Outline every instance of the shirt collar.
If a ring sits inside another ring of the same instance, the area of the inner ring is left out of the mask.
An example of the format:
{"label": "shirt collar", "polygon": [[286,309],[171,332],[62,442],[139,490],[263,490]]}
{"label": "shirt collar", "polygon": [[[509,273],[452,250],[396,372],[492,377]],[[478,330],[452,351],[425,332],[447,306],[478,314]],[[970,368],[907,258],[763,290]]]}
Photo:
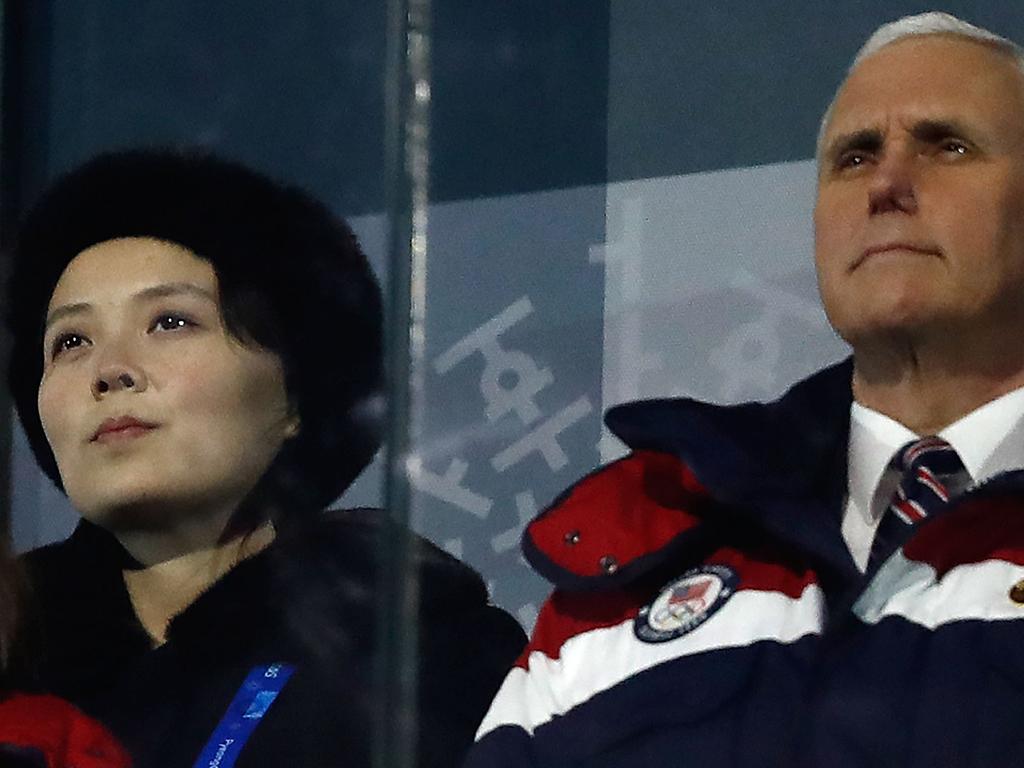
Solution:
{"label": "shirt collar", "polygon": [[975,483],[980,483],[1003,471],[1024,468],[1024,388],[1019,388],[996,399],[971,412],[938,433],[955,448]]}
{"label": "shirt collar", "polygon": [[[950,443],[958,453],[973,481],[980,483],[1001,472],[1024,468],[1024,388],[1019,388],[989,402],[940,431],[939,435]],[[849,501],[869,524],[882,512],[887,498],[878,503],[876,495],[890,461],[903,444],[920,437],[899,422],[854,401],[851,406],[850,433],[848,453],[849,483],[848,487]]]}
{"label": "shirt collar", "polygon": [[871,523],[880,511],[873,500],[883,475],[893,455],[906,443],[915,439],[917,435],[898,422],[879,412],[853,401],[851,408],[848,469],[849,473],[848,490],[850,503],[863,517],[866,522]]}

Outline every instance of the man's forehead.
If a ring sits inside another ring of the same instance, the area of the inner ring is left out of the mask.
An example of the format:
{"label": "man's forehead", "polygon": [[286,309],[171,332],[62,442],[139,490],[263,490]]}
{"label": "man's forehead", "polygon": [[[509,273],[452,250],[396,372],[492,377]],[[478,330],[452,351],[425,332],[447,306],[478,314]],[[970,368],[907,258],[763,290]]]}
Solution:
{"label": "man's forehead", "polygon": [[1019,110],[1024,108],[1024,74],[1012,56],[986,43],[961,36],[937,34],[909,37],[889,44],[862,61],[851,71],[838,92],[829,117],[826,134],[829,139],[838,133],[882,127],[881,122],[896,116],[908,125],[927,120],[963,120],[978,112],[1010,109],[1015,102]]}

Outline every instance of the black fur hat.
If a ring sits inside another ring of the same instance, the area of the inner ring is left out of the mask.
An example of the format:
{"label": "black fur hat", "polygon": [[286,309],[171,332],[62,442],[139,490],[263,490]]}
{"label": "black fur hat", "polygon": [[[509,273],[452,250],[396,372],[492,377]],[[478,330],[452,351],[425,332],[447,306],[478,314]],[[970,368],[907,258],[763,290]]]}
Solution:
{"label": "black fur hat", "polygon": [[62,487],[54,457],[44,435],[37,406],[37,393],[42,373],[42,337],[45,314],[53,289],[67,264],[84,249],[110,239],[135,236],[151,237],[182,245],[211,264],[219,279],[221,307],[228,330],[244,343],[254,343],[278,353],[283,363],[288,397],[302,421],[299,435],[287,442],[244,507],[251,526],[262,518],[317,511],[332,502],[368,463],[379,445],[382,393],[382,314],[380,289],[350,227],[320,203],[298,188],[285,186],[236,163],[196,150],[132,150],[101,155],[55,181],[26,215],[14,248],[7,317],[13,344],[8,378],[15,405],[38,463],[58,487]]}

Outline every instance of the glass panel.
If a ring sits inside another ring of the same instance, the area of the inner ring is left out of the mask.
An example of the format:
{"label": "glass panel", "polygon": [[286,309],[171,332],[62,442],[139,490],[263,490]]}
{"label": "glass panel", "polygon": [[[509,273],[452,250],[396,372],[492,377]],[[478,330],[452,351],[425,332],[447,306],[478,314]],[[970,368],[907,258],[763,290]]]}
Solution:
{"label": "glass panel", "polygon": [[424,397],[412,519],[415,528],[483,573],[493,600],[529,630],[548,586],[525,566],[518,545],[524,523],[573,479],[591,469],[599,460],[603,283],[600,255],[604,241],[608,68],[608,6],[601,3],[539,2],[462,4],[434,2],[431,203],[429,214]]}
{"label": "glass panel", "polygon": [[[926,8],[910,2],[756,4],[726,6],[653,0],[649,2],[470,4],[435,2],[431,160],[423,418],[412,510],[413,527],[482,572],[494,601],[531,630],[551,586],[523,561],[519,542],[527,522],[576,480],[626,451],[602,424],[601,414],[616,404],[645,398],[688,397],[719,403],[773,400],[794,382],[850,353],[827,324],[818,296],[812,256],[815,142],[819,120],[855,51],[877,25]],[[949,11],[1024,41],[1024,12],[998,3],[962,2]],[[579,691],[558,689],[555,710]],[[601,659],[586,659],[584,677]]]}
{"label": "glass panel", "polygon": [[[426,322],[427,371],[414,526],[483,572],[495,601],[530,630],[550,585],[524,564],[518,544],[526,522],[576,479],[624,453],[623,445],[602,426],[601,415],[614,404],[645,398],[688,396],[720,403],[773,399],[798,379],[849,353],[828,326],[818,298],[811,251],[815,137],[819,119],[856,49],[877,25],[923,8],[915,3],[859,2],[852,17],[811,1],[738,9],[653,0],[639,3],[474,3],[471,8],[435,2],[432,125],[432,196]],[[1024,12],[996,3],[962,2],[948,10],[1013,38],[1024,39]],[[491,101],[474,98],[489,89]]]}
{"label": "glass panel", "polygon": [[[385,126],[388,8],[382,3],[301,2],[284,4],[222,3],[52,3],[5,4],[6,39],[17,38],[21,73],[5,91],[5,145],[15,137],[20,150],[18,174],[5,166],[5,207],[17,215],[55,178],[101,152],[136,146],[200,145],[286,183],[300,186],[349,221],[386,292],[388,239]],[[154,651],[130,612],[143,606],[111,552],[88,549],[89,572],[46,573],[48,587],[36,593],[47,630],[67,620],[74,630],[49,637],[76,637],[89,648],[72,670],[53,663],[66,649],[58,648],[45,664],[45,685],[70,698],[103,720],[143,763],[192,764],[204,743],[215,761],[226,761],[241,739],[214,729],[248,673],[273,662],[295,663],[296,670],[253,733],[258,753],[243,753],[237,765],[368,765],[382,723],[396,721],[396,711],[376,708],[377,610],[396,639],[416,638],[416,603],[407,606],[408,622],[383,590],[376,555],[386,529],[377,515],[345,515],[306,532],[278,529],[277,539],[265,552],[227,566],[227,574],[193,601],[190,596],[165,645]],[[14,434],[12,536],[21,552],[67,537],[79,520],[71,502],[37,469],[23,429]],[[383,473],[378,462],[332,506],[381,507]],[[224,654],[197,679],[182,638],[198,628],[205,636],[201,648],[222,647]],[[376,764],[405,765],[400,756],[416,753],[417,745],[389,737]],[[352,330],[335,324],[324,321],[317,354],[339,354],[331,335]],[[88,626],[76,626],[68,598],[90,608]],[[210,612],[187,623],[220,601],[232,618],[221,625]],[[282,668],[270,667],[259,679],[282,680]],[[124,572],[150,571],[151,562],[138,562]],[[271,701],[273,686],[262,688],[258,703]],[[318,383],[325,392],[340,386],[329,379]],[[383,416],[371,403],[364,417]],[[102,589],[97,574],[114,575]],[[282,264],[303,254],[281,253]],[[399,575],[404,563],[388,561]],[[66,546],[56,557],[66,564]],[[306,285],[311,297],[321,287]]]}
{"label": "glass panel", "polygon": [[[384,288],[387,314],[391,452],[381,453],[336,503],[339,507],[375,507],[480,574],[490,600],[529,633],[551,585],[526,565],[519,544],[526,523],[574,481],[625,451],[600,420],[609,406],[641,398],[687,396],[718,402],[771,399],[795,380],[848,352],[829,329],[818,301],[811,256],[815,137],[818,121],[853,52],[877,24],[923,8],[912,2],[747,4],[740,9],[665,0],[581,3],[573,0],[250,3],[180,0],[174,3],[51,0],[5,6],[4,225],[59,174],[101,151],[135,145],[199,144],[306,189],[350,223]],[[367,556],[384,567],[339,632],[376,628],[349,679],[309,701],[308,722],[330,723],[337,704],[360,711],[310,750],[347,748],[350,760],[378,745],[376,766],[406,766],[447,740],[451,719],[477,720],[524,638],[482,607],[473,577],[424,543],[388,529],[338,568]],[[10,528],[15,549],[23,552],[66,537],[79,519],[66,498],[36,467],[23,429],[12,429]],[[958,2],[949,11],[1024,41],[1024,11],[1011,3]],[[336,607],[354,594],[341,589],[316,607]],[[238,680],[218,688],[225,709]]]}

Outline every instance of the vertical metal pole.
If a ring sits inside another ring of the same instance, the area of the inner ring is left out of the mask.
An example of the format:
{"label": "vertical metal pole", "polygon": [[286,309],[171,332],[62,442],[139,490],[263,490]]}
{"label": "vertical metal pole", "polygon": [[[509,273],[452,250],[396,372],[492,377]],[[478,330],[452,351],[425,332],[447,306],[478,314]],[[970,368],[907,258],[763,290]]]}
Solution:
{"label": "vertical metal pole", "polygon": [[418,576],[409,565],[413,536],[409,529],[412,496],[411,479],[418,467],[417,450],[421,433],[424,375],[429,161],[430,51],[430,0],[388,0],[388,46],[385,137],[389,272],[389,296],[387,344],[389,396],[384,499],[388,513],[396,524],[393,533],[382,538],[380,554],[381,575],[377,615],[377,681],[378,703],[375,728],[374,768],[414,768],[418,725],[417,698]]}

